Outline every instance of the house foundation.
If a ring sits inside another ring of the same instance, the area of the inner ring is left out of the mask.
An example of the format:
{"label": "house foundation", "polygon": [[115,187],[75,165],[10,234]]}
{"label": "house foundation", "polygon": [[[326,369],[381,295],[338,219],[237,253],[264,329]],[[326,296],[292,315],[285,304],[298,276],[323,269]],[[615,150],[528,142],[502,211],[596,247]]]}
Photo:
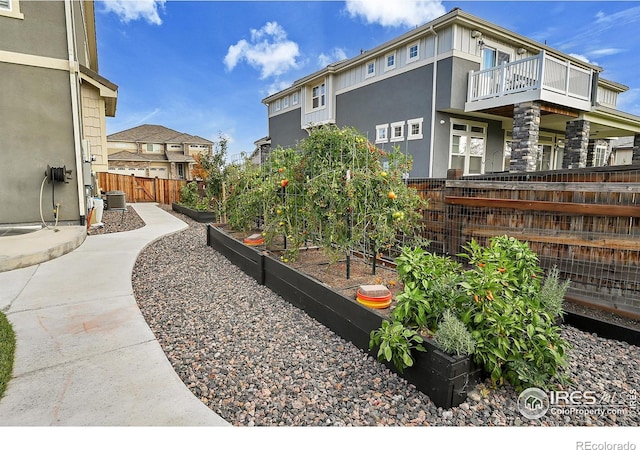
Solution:
{"label": "house foundation", "polygon": [[575,120],[567,122],[566,127],[565,144],[562,168],[586,168],[589,143],[590,122],[586,120]]}
{"label": "house foundation", "polygon": [[537,102],[527,102],[514,105],[513,138],[509,172],[530,172],[536,170],[536,162],[538,154],[538,147],[540,120],[540,104]]}

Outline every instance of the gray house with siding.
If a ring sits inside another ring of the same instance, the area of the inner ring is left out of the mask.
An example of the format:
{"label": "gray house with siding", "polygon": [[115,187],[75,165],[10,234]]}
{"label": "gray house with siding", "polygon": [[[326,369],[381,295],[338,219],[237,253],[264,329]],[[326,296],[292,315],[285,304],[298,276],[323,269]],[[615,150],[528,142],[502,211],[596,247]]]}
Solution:
{"label": "gray house with siding", "polygon": [[330,124],[355,127],[381,148],[396,146],[413,157],[414,163],[410,177],[445,177],[448,169],[457,168],[469,175],[505,171],[521,172],[602,165],[606,159],[609,139],[634,135],[633,162],[640,162],[640,117],[618,110],[616,106],[618,95],[626,91],[627,87],[600,77],[603,69],[457,9],[375,48],[350,59],[337,62],[294,82],[291,86],[264,99],[268,114],[268,125],[272,148],[294,146],[315,127]]}

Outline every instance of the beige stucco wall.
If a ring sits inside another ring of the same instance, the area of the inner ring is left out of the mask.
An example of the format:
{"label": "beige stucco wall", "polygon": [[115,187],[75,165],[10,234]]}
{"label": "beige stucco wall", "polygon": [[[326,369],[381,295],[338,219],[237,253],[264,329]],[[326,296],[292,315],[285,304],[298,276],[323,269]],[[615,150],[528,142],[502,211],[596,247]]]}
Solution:
{"label": "beige stucco wall", "polygon": [[[2,171],[0,178],[0,224],[39,223],[41,203],[44,220],[53,222],[54,201],[60,204],[59,222],[64,223],[79,223],[86,211],[79,211],[78,180],[71,100],[71,92],[64,2],[20,1],[21,18],[0,16],[0,77],[4,85],[0,100],[0,167]],[[48,166],[63,167],[73,172],[67,183],[42,183]],[[76,26],[79,61],[87,64],[85,47],[87,41],[84,27]],[[78,1],[72,3],[77,25],[84,19]],[[43,196],[40,202],[41,184]],[[53,189],[56,197],[52,200]]]}
{"label": "beige stucco wall", "polygon": [[[9,85],[2,91],[2,106],[0,110],[0,156],[2,171],[0,178],[0,224],[40,222],[39,205],[40,188],[47,166],[65,166],[73,171],[69,184],[61,183],[55,185],[55,200],[61,203],[60,221],[79,221],[77,178],[73,134],[69,79],[69,72],[0,62],[0,79]],[[52,186],[45,182],[43,193],[43,209],[45,221],[53,221]]]}

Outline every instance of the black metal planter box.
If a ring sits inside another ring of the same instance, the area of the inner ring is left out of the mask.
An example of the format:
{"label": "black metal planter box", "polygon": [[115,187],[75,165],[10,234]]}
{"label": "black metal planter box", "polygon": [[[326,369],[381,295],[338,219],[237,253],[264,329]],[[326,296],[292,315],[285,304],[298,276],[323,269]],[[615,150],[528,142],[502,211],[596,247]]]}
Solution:
{"label": "black metal planter box", "polygon": [[215,222],[217,218],[215,212],[205,211],[201,211],[189,208],[174,202],[172,205],[172,210],[178,212],[187,216],[201,223]]}
{"label": "black metal planter box", "polygon": [[[261,284],[265,285],[295,306],[301,309],[340,336],[365,351],[374,354],[369,349],[369,338],[371,330],[379,328],[384,317],[375,310],[367,308],[354,300],[346,297],[323,284],[253,247],[247,246],[230,236],[220,228],[208,224],[207,229],[207,245],[212,247]],[[432,340],[426,340],[425,344],[426,352],[416,352],[416,361],[413,367],[406,369],[401,375],[430,397],[437,406],[445,408],[456,406],[465,401],[467,392],[475,386],[482,375],[482,371],[474,365],[469,357],[457,357],[444,353]],[[386,364],[391,370],[396,370],[391,364]]]}

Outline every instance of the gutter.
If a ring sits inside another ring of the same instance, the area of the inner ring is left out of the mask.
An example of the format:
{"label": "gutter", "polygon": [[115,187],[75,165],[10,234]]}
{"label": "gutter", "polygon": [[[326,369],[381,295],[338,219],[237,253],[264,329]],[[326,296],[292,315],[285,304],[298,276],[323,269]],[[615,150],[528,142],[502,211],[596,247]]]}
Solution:
{"label": "gutter", "polygon": [[431,117],[430,130],[429,157],[428,178],[432,178],[433,174],[434,149],[435,133],[435,125],[436,119],[435,115],[436,111],[436,99],[437,77],[438,55],[438,35],[432,25],[428,30],[434,37],[434,60],[433,64],[432,87]]}
{"label": "gutter", "polygon": [[76,172],[79,214],[80,218],[80,225],[85,225],[86,210],[85,193],[83,175],[83,169],[81,137],[78,94],[79,90],[78,83],[79,85],[78,73],[79,67],[78,63],[75,59],[75,45],[73,29],[73,14],[71,0],[64,0],[65,17],[69,67],[73,130],[74,148],[76,167]]}

